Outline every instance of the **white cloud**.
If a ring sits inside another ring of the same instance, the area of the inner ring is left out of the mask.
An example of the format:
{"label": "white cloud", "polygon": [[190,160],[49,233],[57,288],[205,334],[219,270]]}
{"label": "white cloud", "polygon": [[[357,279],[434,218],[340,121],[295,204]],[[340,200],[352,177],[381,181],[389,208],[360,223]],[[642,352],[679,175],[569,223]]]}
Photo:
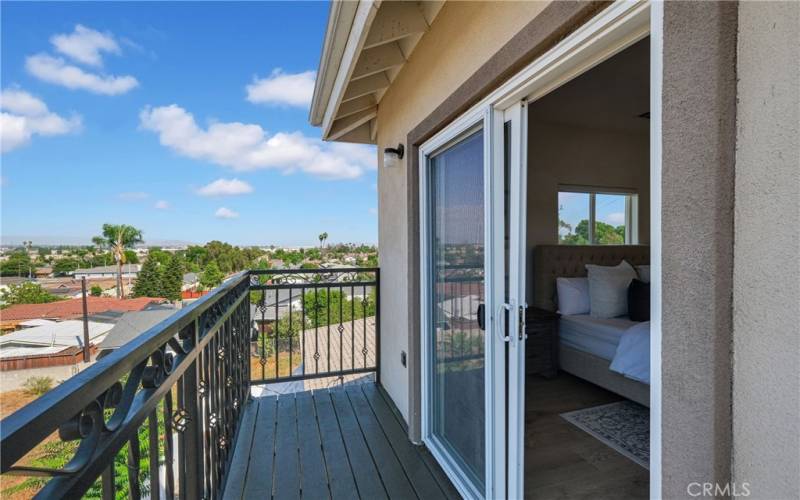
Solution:
{"label": "white cloud", "polygon": [[117,54],[121,53],[120,48],[111,33],[102,33],[78,24],[72,33],[68,34],[56,34],[49,39],[57,51],[83,64],[94,66],[102,66],[102,52]]}
{"label": "white cloud", "polygon": [[253,189],[251,185],[245,182],[235,178],[230,180],[220,178],[201,188],[196,192],[200,195],[205,196],[229,196],[245,194],[253,192]]}
{"label": "white cloud", "polygon": [[625,224],[625,214],[622,212],[614,212],[609,214],[605,217],[605,221],[609,224],[617,226]]}
{"label": "white cloud", "polygon": [[325,143],[321,140],[308,137],[299,132],[280,132],[270,135],[258,125],[235,122],[213,122],[205,129],[198,126],[193,115],[175,104],[168,106],[143,109],[140,114],[141,128],[158,133],[161,144],[184,156],[213,163],[242,171],[261,169],[277,169],[287,174],[299,170],[312,175],[328,179],[351,179],[359,177],[367,170],[376,168],[374,148],[363,145]]}
{"label": "white cloud", "polygon": [[309,71],[293,74],[283,73],[281,69],[277,67],[268,77],[262,78],[255,77],[252,83],[246,86],[247,100],[252,103],[273,104],[306,107],[310,104],[313,94],[316,72]]}
{"label": "white cloud", "polygon": [[0,93],[0,151],[5,152],[27,145],[34,135],[48,136],[61,135],[79,131],[82,126],[81,117],[75,114],[68,119],[50,111],[43,101],[22,90],[16,89],[4,89]]}
{"label": "white cloud", "polygon": [[117,195],[121,200],[128,201],[138,201],[143,200],[149,197],[149,194],[144,192],[124,192]]}
{"label": "white cloud", "polygon": [[215,217],[219,218],[228,219],[234,219],[239,217],[239,213],[225,207],[220,207],[215,213]]}
{"label": "white cloud", "polygon": [[41,80],[72,89],[80,89],[99,94],[110,95],[123,94],[138,86],[138,81],[132,76],[99,75],[87,72],[76,66],[69,64],[62,59],[42,53],[27,57],[26,68],[29,73]]}
{"label": "white cloud", "polygon": [[368,209],[369,213],[373,215],[378,215],[378,211],[377,208],[372,207]]}
{"label": "white cloud", "polygon": [[166,210],[170,208],[171,206],[168,201],[163,200],[159,200],[154,204],[154,208],[160,210]]}

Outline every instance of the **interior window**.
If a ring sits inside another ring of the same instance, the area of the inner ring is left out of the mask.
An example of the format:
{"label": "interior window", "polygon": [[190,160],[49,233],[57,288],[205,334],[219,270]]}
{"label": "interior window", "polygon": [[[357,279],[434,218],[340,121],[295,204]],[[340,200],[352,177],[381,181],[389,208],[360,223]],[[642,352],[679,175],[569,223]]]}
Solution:
{"label": "interior window", "polygon": [[630,192],[609,192],[605,190],[573,190],[561,189],[558,194],[558,244],[577,245],[587,245],[592,244],[607,245],[637,244],[636,230],[637,194]]}

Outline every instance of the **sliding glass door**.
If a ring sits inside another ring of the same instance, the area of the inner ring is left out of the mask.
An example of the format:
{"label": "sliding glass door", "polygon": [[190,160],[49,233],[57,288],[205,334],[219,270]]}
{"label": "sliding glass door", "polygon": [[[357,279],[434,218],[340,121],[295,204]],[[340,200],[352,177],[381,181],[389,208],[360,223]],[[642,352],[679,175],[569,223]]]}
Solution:
{"label": "sliding glass door", "polygon": [[485,347],[485,270],[484,133],[482,129],[471,131],[441,151],[429,157],[428,169],[429,249],[428,256],[430,301],[427,306],[430,319],[427,346],[429,368],[429,435],[449,461],[452,470],[457,471],[464,486],[481,494],[485,489],[486,454]]}

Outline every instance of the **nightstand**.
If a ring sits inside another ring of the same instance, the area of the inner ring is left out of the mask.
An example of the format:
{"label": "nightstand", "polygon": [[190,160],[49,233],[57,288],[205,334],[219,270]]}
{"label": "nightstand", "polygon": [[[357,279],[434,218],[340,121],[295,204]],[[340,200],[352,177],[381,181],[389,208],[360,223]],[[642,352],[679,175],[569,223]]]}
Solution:
{"label": "nightstand", "polygon": [[550,378],[554,377],[558,370],[558,321],[560,314],[536,307],[528,307],[526,314],[526,375],[535,374]]}

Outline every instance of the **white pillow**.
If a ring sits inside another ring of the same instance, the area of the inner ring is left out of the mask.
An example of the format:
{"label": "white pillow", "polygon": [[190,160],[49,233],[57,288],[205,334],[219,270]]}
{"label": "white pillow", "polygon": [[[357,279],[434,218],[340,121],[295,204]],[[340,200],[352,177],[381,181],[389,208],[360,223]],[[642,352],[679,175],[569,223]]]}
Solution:
{"label": "white pillow", "polygon": [[639,280],[645,283],[650,283],[650,265],[642,265],[636,267],[637,273],[638,271]]}
{"label": "white pillow", "polygon": [[630,282],[638,276],[635,270],[628,262],[623,260],[616,266],[601,266],[587,264],[590,301],[590,316],[598,318],[611,318],[626,315],[628,311],[627,292]]}
{"label": "white pillow", "polygon": [[573,277],[571,278],[563,277],[556,278],[558,302],[558,310],[559,314],[566,315],[587,314],[590,310],[590,306],[589,285],[588,278],[582,277]]}

